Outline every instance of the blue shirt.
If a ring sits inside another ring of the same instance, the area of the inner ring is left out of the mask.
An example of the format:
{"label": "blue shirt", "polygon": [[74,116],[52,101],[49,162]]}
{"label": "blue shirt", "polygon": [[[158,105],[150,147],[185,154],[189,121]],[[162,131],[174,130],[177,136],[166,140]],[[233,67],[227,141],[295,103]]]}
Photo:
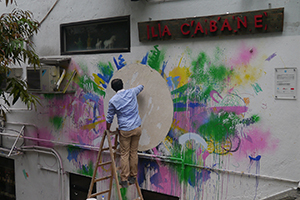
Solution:
{"label": "blue shirt", "polygon": [[119,130],[128,131],[132,130],[140,126],[141,126],[141,119],[139,115],[138,105],[137,100],[137,95],[142,91],[144,87],[143,85],[142,85],[137,86],[137,87],[126,90],[120,90],[111,98],[109,102],[107,116],[106,115],[106,120],[109,124],[113,122],[114,115],[117,114],[117,115]]}

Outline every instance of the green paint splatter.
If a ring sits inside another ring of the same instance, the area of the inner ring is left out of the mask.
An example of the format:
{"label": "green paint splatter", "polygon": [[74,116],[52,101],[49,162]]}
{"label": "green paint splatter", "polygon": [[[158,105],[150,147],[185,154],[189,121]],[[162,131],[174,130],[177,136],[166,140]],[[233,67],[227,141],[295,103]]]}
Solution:
{"label": "green paint splatter", "polygon": [[258,115],[254,115],[249,118],[243,119],[239,122],[242,124],[248,126],[252,124],[256,123],[260,121],[260,117]]}
{"label": "green paint splatter", "polygon": [[209,77],[206,71],[205,70],[205,64],[209,64],[209,59],[205,53],[203,52],[201,52],[198,57],[197,60],[193,61],[192,61],[191,65],[192,65],[191,69],[192,75],[191,74],[190,78],[193,79],[196,84],[201,84],[208,81]]}
{"label": "green paint splatter", "polygon": [[128,200],[127,195],[128,188],[120,188],[121,196],[122,196],[122,200]]}
{"label": "green paint splatter", "polygon": [[192,62],[191,71],[192,73],[190,77],[192,81],[172,91],[171,93],[173,96],[173,103],[181,106],[174,106],[174,111],[181,112],[186,110],[189,106],[184,106],[181,104],[186,104],[188,101],[193,103],[197,103],[205,105],[210,96],[211,91],[215,90],[221,92],[226,86],[226,81],[230,79],[233,74],[232,70],[226,68],[224,65],[220,64],[211,63],[211,59],[203,52],[201,52],[196,60]]}
{"label": "green paint splatter", "polygon": [[262,90],[258,83],[254,83],[256,84],[251,84],[251,87],[252,85],[254,92],[255,90],[256,95],[260,92],[262,92]]}
{"label": "green paint splatter", "polygon": [[260,121],[260,117],[257,115],[253,115],[252,117],[253,121],[257,123],[258,122]]}
{"label": "green paint splatter", "polygon": [[93,163],[91,160],[88,165],[89,166],[83,165],[82,164],[82,168],[77,171],[79,174],[90,176],[93,176],[93,170],[94,172]]}
{"label": "green paint splatter", "polygon": [[196,179],[196,175],[195,177],[196,172],[194,167],[188,166],[186,164],[195,165],[197,164],[195,156],[195,151],[194,149],[186,148],[185,149],[183,152],[180,151],[181,147],[181,145],[177,144],[179,145],[173,144],[178,147],[177,148],[173,148],[173,150],[176,150],[172,152],[172,157],[171,159],[178,162],[178,164],[176,165],[170,165],[170,167],[174,168],[180,176],[178,177],[181,183],[182,182],[187,183],[187,182],[192,185],[195,185]]}
{"label": "green paint splatter", "polygon": [[198,128],[198,132],[202,135],[208,140],[212,140],[216,142],[223,142],[230,136],[231,136],[235,135],[236,125],[240,123],[239,117],[235,115],[237,114],[231,113],[226,113],[219,115],[217,115],[213,113],[211,113],[211,115],[207,123],[206,123],[202,125]]}
{"label": "green paint splatter", "polygon": [[62,126],[63,122],[63,118],[58,116],[54,116],[56,117],[53,117],[49,119],[50,121],[53,125],[56,130],[59,130]]}
{"label": "green paint splatter", "polygon": [[158,49],[158,45],[156,45],[154,46],[155,50],[150,50],[150,52],[148,58],[148,62],[147,62],[150,67],[157,71],[159,71],[161,66],[162,66],[163,61],[165,56],[165,52]]}
{"label": "green paint splatter", "polygon": [[71,152],[74,151],[83,151],[83,149],[81,147],[69,145],[67,146],[67,150]]}
{"label": "green paint splatter", "polygon": [[79,77],[79,84],[78,82],[79,87],[80,87],[87,92],[94,92],[102,96],[105,96],[105,91],[101,90],[98,86],[91,78],[86,75]]}
{"label": "green paint splatter", "polygon": [[110,79],[113,75],[114,69],[111,63],[112,62],[108,62],[108,64],[101,62],[99,62],[98,65],[99,68],[102,73],[103,76],[103,80],[107,83],[109,83]]}
{"label": "green paint splatter", "polygon": [[191,78],[193,83],[207,88],[208,90],[205,92],[209,94],[211,90],[217,90],[222,91],[226,84],[223,83],[231,76],[232,76],[233,72],[231,69],[227,69],[223,64],[220,64],[212,63],[210,58],[203,52],[201,52],[196,60],[192,61],[191,68],[192,75],[189,77]]}
{"label": "green paint splatter", "polygon": [[220,47],[216,47],[215,51],[214,52],[214,57],[215,61],[213,62],[216,62],[220,60],[220,55],[222,55],[222,49],[221,51]]}

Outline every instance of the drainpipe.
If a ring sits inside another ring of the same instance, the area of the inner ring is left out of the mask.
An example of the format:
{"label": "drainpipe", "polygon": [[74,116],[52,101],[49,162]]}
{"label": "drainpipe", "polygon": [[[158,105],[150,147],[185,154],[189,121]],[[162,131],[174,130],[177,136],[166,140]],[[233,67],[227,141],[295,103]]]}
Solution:
{"label": "drainpipe", "polygon": [[[184,165],[181,167],[183,172],[184,166],[188,166],[202,169],[215,172],[219,172],[232,174],[239,175],[244,175],[249,177],[260,178],[268,179],[272,180],[288,182],[293,183],[299,183],[299,180],[286,179],[284,178],[270,176],[266,175],[254,174],[250,173],[231,170],[212,168],[214,167],[208,167],[191,164],[188,164],[184,163],[182,158],[171,157],[154,155],[150,154],[140,153],[137,154],[140,156],[145,157],[151,159],[153,158],[158,159],[163,162],[169,162],[175,164],[179,164]],[[53,141],[45,139],[36,138],[24,136],[20,138],[22,138],[36,141],[45,142],[66,146],[71,146],[78,147],[82,148],[86,150],[99,151],[99,147],[92,146],[88,145],[85,145],[70,143],[63,142]],[[19,125],[23,125],[25,123],[23,123]],[[178,162],[173,162],[175,161],[180,161]]]}

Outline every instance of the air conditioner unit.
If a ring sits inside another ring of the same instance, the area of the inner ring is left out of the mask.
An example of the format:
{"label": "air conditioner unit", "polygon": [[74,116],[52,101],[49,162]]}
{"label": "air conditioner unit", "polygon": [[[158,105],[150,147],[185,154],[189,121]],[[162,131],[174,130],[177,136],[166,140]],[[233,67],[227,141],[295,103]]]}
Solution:
{"label": "air conditioner unit", "polygon": [[28,89],[29,91],[33,91],[45,93],[49,93],[54,92],[57,85],[56,85],[60,77],[60,67],[55,65],[43,65],[43,64],[39,67],[35,67],[37,68],[31,67],[27,67],[27,77]]}
{"label": "air conditioner unit", "polygon": [[[2,86],[0,86],[3,91],[7,86],[7,79],[6,78],[15,78],[20,79],[22,78],[23,72],[23,68],[9,68],[9,69],[6,75],[3,74],[2,72],[0,75],[1,80],[2,78],[1,85]],[[5,76],[7,77],[5,78]]]}

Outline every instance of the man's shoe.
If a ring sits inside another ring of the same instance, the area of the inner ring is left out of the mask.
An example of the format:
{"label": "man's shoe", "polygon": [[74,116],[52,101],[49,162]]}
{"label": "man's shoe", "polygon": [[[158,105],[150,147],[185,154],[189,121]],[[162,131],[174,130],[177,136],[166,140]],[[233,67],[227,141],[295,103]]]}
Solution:
{"label": "man's shoe", "polygon": [[127,188],[128,186],[128,181],[120,181],[120,184],[122,188]]}
{"label": "man's shoe", "polygon": [[130,176],[128,179],[129,184],[131,185],[135,183],[136,181],[136,177]]}

